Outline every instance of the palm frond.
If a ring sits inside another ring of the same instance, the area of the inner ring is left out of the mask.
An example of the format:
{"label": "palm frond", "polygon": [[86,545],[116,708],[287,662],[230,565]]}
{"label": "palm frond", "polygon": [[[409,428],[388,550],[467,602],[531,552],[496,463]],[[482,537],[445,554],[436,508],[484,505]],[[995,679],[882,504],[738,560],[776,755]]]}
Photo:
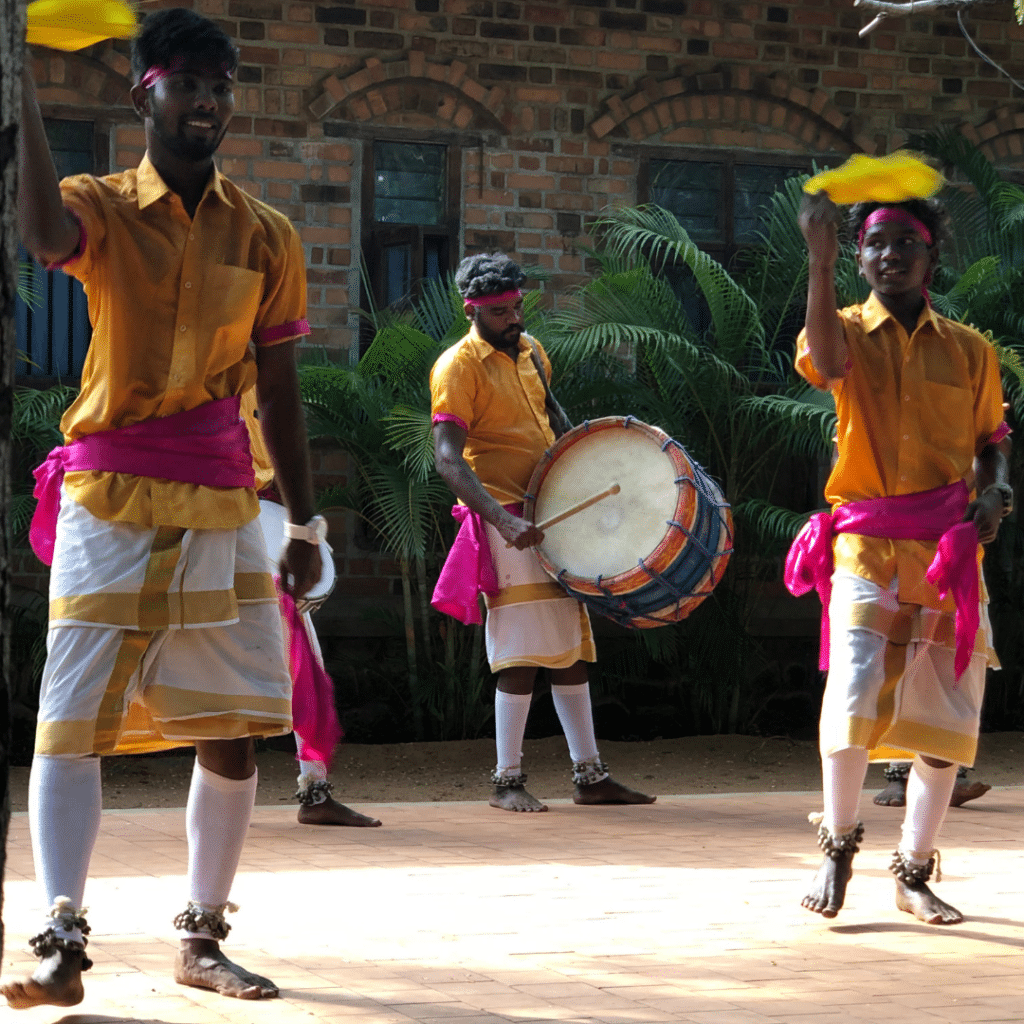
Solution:
{"label": "palm frond", "polygon": [[751,340],[764,338],[755,303],[719,263],[698,248],[672,212],[656,206],[617,209],[595,226],[605,251],[622,259],[636,261],[642,255],[657,274],[673,263],[685,264],[691,271],[709,311],[711,326],[710,337],[703,339],[715,347],[723,358],[737,365],[742,361],[742,353]]}
{"label": "palm frond", "polygon": [[386,442],[395,451],[403,454],[402,463],[415,481],[426,481],[434,470],[434,449],[432,423],[429,408],[395,405],[387,420]]}
{"label": "palm frond", "polygon": [[733,506],[733,513],[737,535],[742,531],[748,535],[748,540],[753,537],[757,545],[766,553],[778,552],[787,548],[810,517],[811,513],[797,513],[780,507],[760,498],[752,498]]}

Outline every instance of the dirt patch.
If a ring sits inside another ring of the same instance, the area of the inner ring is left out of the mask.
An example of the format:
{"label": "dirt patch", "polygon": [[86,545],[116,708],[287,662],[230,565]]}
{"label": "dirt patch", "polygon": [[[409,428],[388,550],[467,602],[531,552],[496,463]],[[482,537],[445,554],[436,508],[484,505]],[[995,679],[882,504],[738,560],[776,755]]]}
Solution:
{"label": "dirt patch", "polygon": [[[820,771],[817,749],[813,742],[743,736],[701,736],[643,742],[602,742],[601,752],[617,779],[648,792],[661,795],[769,791],[819,791]],[[340,744],[332,770],[335,798],[352,805],[415,801],[483,800],[494,758],[492,739],[466,741],[380,745]],[[104,760],[104,807],[127,808],[185,806],[194,757],[190,750],[157,756],[108,758]],[[556,736],[524,743],[524,768],[529,774],[529,789],[541,798],[554,799],[571,795],[568,759],[564,738]],[[1024,733],[989,733],[982,736],[975,779],[997,786],[1024,785]],[[259,754],[260,787],[257,800],[261,804],[292,803],[297,769],[293,754],[268,748]],[[15,811],[27,810],[28,768],[12,768],[12,806]],[[882,787],[882,765],[869,768],[867,791]]]}

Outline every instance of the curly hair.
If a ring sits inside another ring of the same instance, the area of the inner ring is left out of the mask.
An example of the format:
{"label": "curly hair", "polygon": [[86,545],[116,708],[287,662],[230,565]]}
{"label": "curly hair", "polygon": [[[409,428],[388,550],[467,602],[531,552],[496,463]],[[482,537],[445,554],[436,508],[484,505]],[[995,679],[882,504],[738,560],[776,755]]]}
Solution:
{"label": "curly hair", "polygon": [[857,203],[851,206],[848,215],[847,230],[851,238],[856,241],[867,218],[876,210],[884,207],[905,210],[921,222],[932,235],[932,245],[940,245],[948,239],[948,213],[944,205],[937,199],[914,199],[896,203],[886,203],[874,201],[868,201]]}
{"label": "curly hair", "polygon": [[174,57],[198,58],[202,62],[234,72],[238,64],[238,50],[220,26],[211,20],[185,8],[167,8],[147,14],[131,46],[131,62],[133,75],[136,82],[153,66],[168,67]]}
{"label": "curly hair", "polygon": [[456,269],[455,282],[459,292],[465,300],[477,298],[488,295],[498,294],[520,288],[527,278],[519,266],[506,255],[501,253],[487,254],[482,253],[464,258]]}

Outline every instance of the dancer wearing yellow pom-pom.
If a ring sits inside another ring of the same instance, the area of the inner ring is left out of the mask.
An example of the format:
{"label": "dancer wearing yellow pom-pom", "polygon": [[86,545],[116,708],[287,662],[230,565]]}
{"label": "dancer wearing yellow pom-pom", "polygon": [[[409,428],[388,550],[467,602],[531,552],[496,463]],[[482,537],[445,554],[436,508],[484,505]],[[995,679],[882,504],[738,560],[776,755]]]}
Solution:
{"label": "dancer wearing yellow pom-pom", "polygon": [[174,972],[176,981],[247,1000],[276,996],[275,984],[229,961],[219,947],[230,929],[224,917],[250,819],[257,785],[253,738],[291,731],[291,690],[277,600],[259,522],[248,434],[239,417],[240,395],[255,387],[264,437],[290,521],[281,566],[282,586],[294,600],[303,597],[320,577],[323,520],[316,517],[294,354],[295,339],[307,333],[304,254],[296,230],[283,215],[252,198],[218,172],[213,159],[234,111],[232,83],[238,52],[217,24],[188,10],[167,8],[150,15],[133,43],[131,99],[145,127],[146,153],[139,167],[103,178],[83,175],[57,182],[30,74],[25,75],[19,158],[18,221],[23,240],[35,257],[85,282],[94,331],[78,398],[62,420],[65,442],[37,472],[39,502],[30,537],[38,555],[51,563],[49,632],[30,785],[30,818],[36,871],[51,909],[32,945],[41,962],[31,977],[0,986],[10,1006],[74,1005],[83,999],[82,972],[88,968],[84,891],[101,813],[100,755],[195,745],[196,757],[186,817],[189,850],[188,901],[174,921],[180,941]]}
{"label": "dancer wearing yellow pom-pom", "polygon": [[1013,493],[1008,484],[1000,373],[995,351],[977,331],[935,314],[924,291],[938,260],[942,213],[935,200],[857,204],[849,212],[858,265],[873,291],[864,304],[836,312],[834,269],[838,254],[836,206],[823,194],[805,198],[799,221],[810,252],[806,326],[797,343],[796,369],[814,386],[831,392],[836,402],[838,456],[825,490],[834,512],[814,516],[795,541],[786,563],[786,583],[796,595],[816,588],[823,605],[822,668],[829,668],[819,727],[825,809],[817,841],[826,856],[802,905],[830,919],[841,909],[863,831],[857,810],[869,760],[912,759],[902,837],[892,859],[897,907],[928,923],[957,924],[963,915],[935,895],[927,884],[937,860],[936,843],[960,765],[973,765],[991,639],[985,607],[980,600],[979,545],[994,540],[1001,520],[1011,509]]}

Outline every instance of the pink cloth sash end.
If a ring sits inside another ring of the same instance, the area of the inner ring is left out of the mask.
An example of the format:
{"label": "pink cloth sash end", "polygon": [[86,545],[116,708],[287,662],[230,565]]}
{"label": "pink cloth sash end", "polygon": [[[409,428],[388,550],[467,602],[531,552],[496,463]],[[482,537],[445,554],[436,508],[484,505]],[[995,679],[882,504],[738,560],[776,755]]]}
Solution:
{"label": "pink cloth sash end", "polygon": [[853,533],[875,537],[939,542],[936,555],[925,576],[936,587],[942,597],[951,592],[956,606],[956,651],[954,664],[957,681],[968,665],[980,624],[978,576],[976,561],[978,535],[973,523],[962,523],[969,497],[966,483],[959,481],[944,487],[907,495],[866,500],[838,506],[833,512],[812,515],[792,544],[786,559],[784,579],[787,589],[796,597],[815,589],[822,604],[821,638],[819,667],[824,671],[829,667],[829,607],[834,566],[833,541],[835,533]]}
{"label": "pink cloth sash end", "polygon": [[[494,597],[500,590],[483,518],[465,506],[456,504],[452,509],[452,516],[461,525],[439,575],[431,601],[432,607],[467,625],[476,625],[482,622],[478,597],[480,593]],[[506,509],[513,512],[522,507],[509,504]]]}
{"label": "pink cloth sash end", "polygon": [[290,595],[279,590],[279,602],[288,630],[290,673],[293,681],[292,700],[293,728],[298,742],[297,759],[304,761],[317,761],[329,766],[336,745],[343,734],[337,715],[333,681],[316,656],[302,616]]}
{"label": "pink cloth sash end", "polygon": [[63,477],[67,471],[104,471],[223,488],[255,487],[247,426],[239,417],[240,400],[239,396],[216,400],[192,410],[86,436],[52,450],[42,464],[34,470],[36,507],[28,535],[34,552],[47,565],[52,564]]}

